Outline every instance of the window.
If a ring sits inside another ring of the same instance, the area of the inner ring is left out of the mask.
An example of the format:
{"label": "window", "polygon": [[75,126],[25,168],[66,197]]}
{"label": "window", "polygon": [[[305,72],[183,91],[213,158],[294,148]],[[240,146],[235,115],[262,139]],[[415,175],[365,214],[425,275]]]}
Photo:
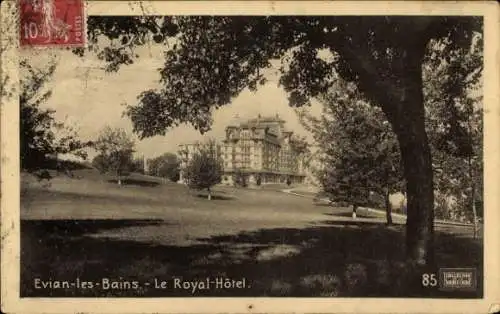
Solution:
{"label": "window", "polygon": [[250,137],[250,132],[248,131],[241,131],[240,136],[241,139],[249,139]]}
{"label": "window", "polygon": [[249,168],[250,166],[251,155],[250,157],[251,146],[248,143],[244,142],[242,145],[241,149],[242,151],[242,167],[245,168]]}

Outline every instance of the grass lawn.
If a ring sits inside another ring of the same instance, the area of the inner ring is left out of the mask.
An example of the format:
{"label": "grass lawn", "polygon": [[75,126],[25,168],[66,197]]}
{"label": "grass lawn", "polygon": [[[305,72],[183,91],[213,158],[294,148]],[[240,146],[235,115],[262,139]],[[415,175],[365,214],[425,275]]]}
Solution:
{"label": "grass lawn", "polygon": [[[237,189],[229,187],[217,187],[213,201],[205,200],[205,194],[187,190],[185,186],[135,175],[121,187],[90,170],[86,170],[75,178],[57,177],[43,184],[24,174],[22,184],[21,229],[21,296],[29,297],[46,296],[209,296],[366,296],[404,297],[413,296],[455,297],[481,297],[482,289],[471,292],[443,292],[435,288],[422,288],[420,275],[424,272],[437,272],[437,267],[474,267],[482,274],[482,241],[471,239],[471,231],[461,227],[438,227],[436,234],[437,259],[436,266],[425,269],[408,269],[404,262],[404,226],[400,224],[388,227],[384,224],[384,218],[361,210],[356,221],[349,217],[349,209],[314,205],[310,199],[290,195],[271,189]],[[203,280],[208,277],[246,278],[246,289],[215,289],[194,291],[182,289],[156,289],[145,284],[156,278],[160,280]],[[36,289],[33,282],[36,278],[47,280],[83,280],[100,282],[102,278],[141,282],[139,289]]]}

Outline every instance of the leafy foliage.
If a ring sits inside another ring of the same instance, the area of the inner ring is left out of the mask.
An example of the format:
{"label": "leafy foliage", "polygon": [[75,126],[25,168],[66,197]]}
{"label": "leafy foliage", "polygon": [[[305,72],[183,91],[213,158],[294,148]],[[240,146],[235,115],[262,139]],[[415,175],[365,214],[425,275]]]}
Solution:
{"label": "leafy foliage", "polygon": [[330,197],[333,202],[351,204],[355,206],[366,205],[369,201],[370,192],[375,192],[388,198],[390,192],[402,190],[402,166],[398,143],[389,123],[380,109],[372,106],[366,101],[353,84],[339,81],[323,98],[323,113],[320,119],[309,116],[303,121],[308,125],[320,147],[321,163],[325,166],[317,174],[324,190]]}
{"label": "leafy foliage", "polygon": [[148,165],[149,172],[150,174],[162,177],[167,178],[173,182],[177,182],[180,178],[180,162],[176,155],[172,153],[165,153],[160,156],[149,160]]}
{"label": "leafy foliage", "polygon": [[20,110],[20,150],[21,168],[28,171],[34,171],[46,167],[50,164],[49,159],[57,158],[57,154],[66,154],[70,153],[85,159],[87,154],[84,149],[93,143],[89,142],[83,142],[78,139],[78,134],[77,130],[62,123],[57,121],[54,117],[55,110],[49,109],[44,109],[40,106],[45,103],[51,96],[51,91],[46,89],[45,86],[52,76],[56,68],[56,63],[49,64],[46,69],[37,69],[30,65],[28,61],[22,60],[20,63],[20,67],[23,77],[20,82],[21,91],[19,96]]}
{"label": "leafy foliage", "polygon": [[213,142],[204,146],[192,156],[184,170],[183,176],[186,180],[187,184],[190,188],[200,190],[207,189],[209,193],[207,198],[211,199],[211,192],[210,188],[216,184],[221,183],[223,172],[223,162],[218,153],[216,144]]}
{"label": "leafy foliage", "polygon": [[[434,170],[434,180],[437,192],[437,216],[441,218],[475,221],[477,215],[482,216],[483,166],[483,124],[482,95],[481,91],[482,83],[483,56],[482,49],[482,36],[477,34],[469,47],[462,47],[450,49],[450,42],[445,40],[433,41],[426,56],[423,74],[425,84],[424,92],[427,115],[426,126],[432,150]],[[447,57],[442,58],[444,51]]]}
{"label": "leafy foliage", "polygon": [[102,129],[95,143],[95,147],[99,154],[93,159],[93,166],[103,173],[112,173],[117,176],[118,182],[120,185],[121,183],[120,177],[128,174],[132,167],[133,158],[132,154],[134,150],[134,142],[123,129],[116,128],[116,129],[107,126]]}
{"label": "leafy foliage", "polygon": [[[18,4],[14,1],[4,1],[1,8],[0,21],[2,28],[2,36],[0,42],[0,55],[3,59],[2,68],[7,69],[9,61],[9,56],[13,56],[18,54],[18,48],[17,44],[19,39],[16,33],[17,33],[20,21],[20,17],[18,11]],[[0,73],[0,97],[3,103],[13,98],[18,90],[16,80],[12,78],[12,73],[3,69]],[[17,58],[13,58],[12,60],[17,60]]]}
{"label": "leafy foliage", "polygon": [[[218,108],[227,103],[245,88],[255,89],[259,85],[267,82],[263,71],[271,66],[270,60],[278,59],[282,61],[280,82],[290,94],[290,105],[297,106],[308,104],[311,97],[316,97],[326,92],[337,77],[332,69],[336,68],[344,79],[357,82],[362,91],[375,98],[377,103],[384,104],[394,102],[387,98],[395,95],[394,90],[398,87],[389,84],[404,68],[401,58],[409,59],[415,56],[405,54],[406,49],[422,53],[430,39],[446,37],[458,45],[462,45],[470,40],[469,33],[471,29],[480,30],[481,20],[468,17],[391,17],[301,16],[176,16],[104,17],[92,16],[88,20],[90,49],[96,52],[101,59],[107,61],[109,71],[117,71],[120,66],[131,64],[138,56],[134,51],[135,47],[151,43],[161,43],[166,46],[165,65],[160,71],[162,89],[146,91],[139,96],[139,103],[128,108],[127,113],[133,122],[136,131],[142,138],[165,133],[166,128],[185,122],[190,122],[203,133],[208,130],[212,121],[209,108]],[[325,60],[318,54],[318,50],[328,50],[332,52],[333,60]],[[376,71],[383,78],[377,81],[370,80]],[[413,33],[415,40],[410,42],[406,40]]]}
{"label": "leafy foliage", "polygon": [[305,154],[310,152],[309,145],[310,145],[305,136],[301,136],[294,134],[290,140],[290,144],[292,148],[292,150],[299,154]]}
{"label": "leafy foliage", "polygon": [[309,168],[309,164],[312,157],[312,153],[310,147],[310,143],[305,136],[300,136],[295,134],[291,137],[290,141],[290,145],[293,152],[294,151],[300,159],[301,160],[303,169]]}
{"label": "leafy foliage", "polygon": [[[436,195],[436,214],[438,218],[474,221],[474,203],[478,212],[482,212],[482,129],[482,97],[479,91],[481,86],[482,61],[481,38],[478,34],[469,48],[460,48],[450,51],[448,41],[432,41],[427,52],[424,64],[424,89],[427,133],[430,140],[434,173],[434,184]],[[355,86],[337,83],[337,88],[332,90],[323,98],[324,110],[322,118],[318,119],[302,113],[302,121],[318,142],[322,156],[321,161],[327,166],[317,173],[333,201],[366,203],[369,191],[375,191],[381,195],[385,195],[384,186],[392,192],[402,189],[400,157],[396,138],[381,111],[362,103],[362,95],[356,93]]]}

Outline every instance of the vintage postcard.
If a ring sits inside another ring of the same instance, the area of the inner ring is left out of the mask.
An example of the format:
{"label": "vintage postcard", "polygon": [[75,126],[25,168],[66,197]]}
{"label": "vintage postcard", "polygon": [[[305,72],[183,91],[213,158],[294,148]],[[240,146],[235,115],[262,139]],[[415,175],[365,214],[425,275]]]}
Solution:
{"label": "vintage postcard", "polygon": [[499,6],[493,1],[454,2],[312,1],[144,1],[6,0],[1,5],[1,303],[3,313],[56,313],[79,312],[114,313],[307,313],[492,313],[500,310],[499,162],[500,158],[499,49]]}

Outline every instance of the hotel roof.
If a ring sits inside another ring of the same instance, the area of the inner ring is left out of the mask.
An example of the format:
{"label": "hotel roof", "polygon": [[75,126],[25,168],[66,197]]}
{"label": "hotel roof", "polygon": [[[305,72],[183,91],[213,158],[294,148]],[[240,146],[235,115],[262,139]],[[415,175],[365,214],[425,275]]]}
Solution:
{"label": "hotel roof", "polygon": [[253,118],[245,120],[242,121],[239,117],[240,116],[235,116],[228,126],[228,127],[251,128],[253,127],[258,128],[264,128],[270,125],[271,124],[277,124],[275,123],[284,124],[286,120],[280,119],[279,115],[273,116],[261,117],[260,114],[257,118]]}

